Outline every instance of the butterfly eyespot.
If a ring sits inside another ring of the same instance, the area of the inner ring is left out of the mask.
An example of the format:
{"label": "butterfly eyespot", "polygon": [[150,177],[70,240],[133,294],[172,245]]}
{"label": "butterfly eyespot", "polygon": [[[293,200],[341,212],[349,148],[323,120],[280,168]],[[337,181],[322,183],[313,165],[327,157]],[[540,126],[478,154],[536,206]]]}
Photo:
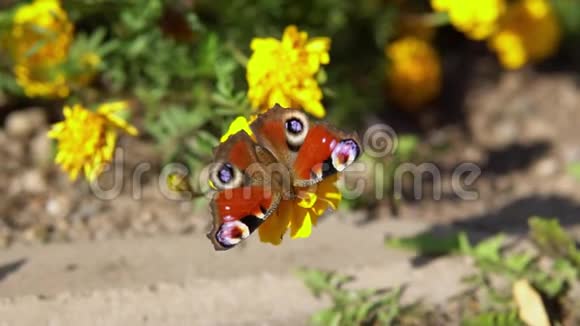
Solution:
{"label": "butterfly eyespot", "polygon": [[292,118],[286,121],[286,129],[289,133],[294,134],[300,134],[304,128],[304,127],[301,121],[295,118]]}
{"label": "butterfly eyespot", "polygon": [[233,221],[222,224],[219,230],[216,234],[216,240],[222,245],[227,248],[233,246],[237,244],[249,236],[250,231],[247,225],[240,221]]}
{"label": "butterfly eyespot", "polygon": [[217,189],[226,189],[238,187],[242,184],[242,176],[239,170],[237,169],[229,163],[225,162],[218,162],[211,168],[210,179]]}
{"label": "butterfly eyespot", "polygon": [[331,156],[331,160],[332,166],[336,171],[341,172],[347,167],[351,165],[360,154],[361,150],[357,142],[352,139],[346,139],[339,142],[333,150]]}
{"label": "butterfly eyespot", "polygon": [[231,164],[227,163],[222,165],[222,167],[218,170],[218,174],[217,176],[220,181],[225,184],[229,183],[233,178],[234,176],[234,170]]}
{"label": "butterfly eyespot", "polygon": [[297,111],[294,111],[285,118],[284,125],[286,135],[286,139],[289,146],[290,150],[297,151],[304,141],[308,132],[309,127],[308,124],[308,120],[305,114]]}

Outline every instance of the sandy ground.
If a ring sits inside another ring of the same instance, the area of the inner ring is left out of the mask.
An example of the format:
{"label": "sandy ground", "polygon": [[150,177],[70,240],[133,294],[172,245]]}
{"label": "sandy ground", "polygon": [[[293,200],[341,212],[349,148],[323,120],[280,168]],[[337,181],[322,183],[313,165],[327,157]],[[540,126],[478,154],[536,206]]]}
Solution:
{"label": "sandy ground", "polygon": [[266,245],[252,239],[242,248],[225,252],[214,252],[205,238],[197,235],[161,237],[137,240],[112,240],[97,242],[80,242],[74,245],[56,244],[40,247],[26,247],[16,246],[0,254],[1,269],[0,294],[0,325],[295,325],[306,324],[311,313],[329,304],[325,299],[319,300],[313,297],[294,273],[298,266],[304,266],[335,270],[355,275],[358,281],[352,286],[363,287],[387,287],[410,284],[404,300],[422,299],[434,303],[441,303],[460,290],[460,278],[471,270],[462,258],[452,257],[442,258],[421,266],[413,266],[413,256],[408,252],[386,249],[382,244],[385,233],[405,235],[420,232],[430,226],[409,220],[402,221],[375,222],[359,226],[341,216],[333,216],[321,223],[313,237],[307,240],[286,241],[280,248]]}

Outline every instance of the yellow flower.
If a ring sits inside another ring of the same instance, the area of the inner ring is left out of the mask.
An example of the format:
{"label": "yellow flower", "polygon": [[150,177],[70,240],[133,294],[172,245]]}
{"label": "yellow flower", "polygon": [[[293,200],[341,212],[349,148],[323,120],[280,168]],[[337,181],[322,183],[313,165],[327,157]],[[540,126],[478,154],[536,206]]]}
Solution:
{"label": "yellow flower", "polygon": [[254,38],[251,43],[253,53],[248,62],[246,76],[249,86],[248,96],[255,110],[264,111],[278,104],[284,107],[301,108],[319,118],[325,116],[325,110],[321,102],[323,95],[314,75],[319,71],[321,65],[328,64],[330,60],[329,55],[330,39],[325,37],[308,39],[307,33],[299,31],[296,26],[290,25],[284,31],[282,40],[271,38]]}
{"label": "yellow flower", "polygon": [[66,13],[61,7],[59,1],[55,0],[35,0],[33,3],[21,6],[16,12],[13,18],[13,22],[11,34],[11,43],[12,56],[18,60],[26,60],[32,64],[54,64],[62,62],[67,56],[68,50],[72,39],[73,27]]}
{"label": "yellow flower", "polygon": [[310,236],[312,230],[312,226],[317,224],[318,217],[324,213],[328,208],[337,209],[342,197],[340,192],[335,184],[339,175],[336,174],[325,179],[318,184],[311,187],[295,189],[299,197],[293,200],[282,200],[277,210],[258,228],[259,235],[261,241],[277,245],[281,243],[283,235],[290,229],[290,234],[291,238],[306,238]]}
{"label": "yellow flower", "polygon": [[439,58],[436,52],[428,42],[415,37],[406,37],[389,44],[385,49],[385,54],[389,62],[387,70],[387,81],[389,94],[392,100],[405,109],[412,110],[416,109],[435,98],[439,94],[441,86],[441,70]]}
{"label": "yellow flower", "polygon": [[509,7],[507,13],[502,21],[498,31],[489,41],[489,47],[497,53],[500,61],[505,68],[512,69],[517,69],[530,62],[537,62],[548,57],[557,51],[561,37],[561,29],[557,19],[550,5],[549,1],[543,0],[521,0]]}
{"label": "yellow flower", "polygon": [[481,40],[487,38],[497,29],[498,21],[505,11],[505,0],[439,0],[431,0],[431,4],[434,10],[440,12],[447,12],[451,23],[459,30],[464,33],[469,37],[476,40]]}
{"label": "yellow flower", "polygon": [[66,76],[62,71],[58,71],[55,67],[39,67],[41,66],[32,67],[26,63],[19,63],[13,69],[18,84],[23,88],[26,95],[30,97],[58,97],[63,98],[68,96],[70,90],[66,80]]}
{"label": "yellow flower", "polygon": [[[295,199],[289,200],[282,200],[279,205],[277,210],[258,228],[259,237],[262,242],[270,243],[276,245],[280,244],[285,233],[290,229],[290,234],[291,238],[306,238],[310,236],[312,230],[312,226],[317,224],[318,217],[324,213],[328,208],[337,209],[342,197],[340,192],[336,186],[338,175],[336,174],[325,179],[318,184],[308,187],[294,189],[297,195]],[[238,117],[230,126],[228,130],[220,140],[222,142],[226,141],[228,137],[242,130],[243,130],[253,137],[254,136],[249,126],[248,120],[243,117]]]}
{"label": "yellow flower", "polygon": [[89,110],[80,105],[75,105],[71,107],[65,106],[63,111],[65,119],[54,125],[48,134],[49,137],[57,140],[58,144],[55,162],[61,165],[62,169],[69,174],[71,180],[75,180],[82,169],[88,181],[93,181],[103,170],[106,164],[110,163],[113,157],[119,129],[131,135],[138,135],[137,129],[115,114],[127,108],[126,102],[112,102],[100,105],[95,112]]}
{"label": "yellow flower", "polygon": [[24,90],[27,96],[64,97],[68,95],[68,87],[64,81],[65,77],[63,73],[58,71],[58,66],[66,60],[73,35],[73,26],[66,13],[61,7],[58,0],[35,0],[33,3],[21,6],[14,14],[11,31],[5,42],[14,62],[14,71],[18,83]]}

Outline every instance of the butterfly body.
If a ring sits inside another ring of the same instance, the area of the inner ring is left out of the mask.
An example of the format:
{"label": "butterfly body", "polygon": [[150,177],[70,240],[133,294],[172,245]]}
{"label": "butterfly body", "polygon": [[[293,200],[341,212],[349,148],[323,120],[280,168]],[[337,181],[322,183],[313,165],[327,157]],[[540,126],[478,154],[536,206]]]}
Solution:
{"label": "butterfly body", "polygon": [[243,130],[231,136],[215,150],[215,159],[210,168],[209,179],[216,190],[210,205],[212,210],[213,220],[212,230],[207,234],[217,251],[231,248],[246,238],[277,210],[282,201],[294,200],[301,197],[300,188],[314,186],[329,176],[342,171],[360,155],[362,150],[356,134],[347,134],[324,124],[311,124],[303,112],[276,106],[260,116],[250,125],[252,136]]}

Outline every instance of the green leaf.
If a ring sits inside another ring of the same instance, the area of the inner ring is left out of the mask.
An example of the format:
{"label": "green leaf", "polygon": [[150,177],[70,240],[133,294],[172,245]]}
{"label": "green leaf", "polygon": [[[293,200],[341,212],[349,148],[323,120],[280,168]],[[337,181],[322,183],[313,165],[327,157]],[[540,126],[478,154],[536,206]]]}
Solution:
{"label": "green leaf", "polygon": [[580,3],[576,1],[568,0],[552,0],[555,9],[557,14],[559,15],[560,21],[567,31],[571,34],[578,36],[580,33]]}
{"label": "green leaf", "polygon": [[507,268],[518,275],[522,274],[526,271],[533,261],[535,257],[533,254],[528,253],[520,253],[509,255],[504,258],[504,262]]}
{"label": "green leaf", "polygon": [[528,222],[532,239],[541,251],[551,256],[565,258],[571,260],[573,264],[580,268],[580,251],[576,246],[575,242],[562,228],[558,220],[559,219],[549,219],[538,217],[531,217]]}
{"label": "green leaf", "polygon": [[501,259],[500,253],[505,237],[505,236],[500,234],[496,236],[486,239],[478,244],[473,248],[472,255],[475,259],[481,262],[499,262]]}
{"label": "green leaf", "polygon": [[206,26],[202,23],[197,14],[192,12],[188,12],[186,16],[186,19],[188,23],[189,27],[193,32],[197,32],[201,33],[206,31]]}
{"label": "green leaf", "polygon": [[554,277],[556,278],[548,278],[544,281],[543,282],[535,283],[535,284],[539,289],[542,293],[546,294],[548,297],[553,298],[557,296],[564,290],[566,283],[564,279]]}
{"label": "green leaf", "polygon": [[314,314],[311,321],[316,325],[339,325],[343,326],[358,325],[370,325],[377,321],[382,325],[389,325],[400,317],[403,312],[404,308],[400,303],[402,290],[398,288],[390,290],[362,289],[347,289],[343,288],[344,284],[353,280],[351,276],[342,275],[332,272],[327,272],[314,269],[301,269],[297,273],[304,281],[307,286],[313,293],[317,297],[323,294],[327,295],[332,300],[332,307],[320,311]]}
{"label": "green leaf", "polygon": [[311,318],[311,322],[313,325],[326,326],[336,326],[341,325],[342,315],[341,313],[332,309],[324,309],[315,313]]}
{"label": "green leaf", "polygon": [[519,319],[516,311],[514,310],[504,312],[487,312],[483,313],[467,318],[462,321],[462,326],[514,326],[523,325]]}

